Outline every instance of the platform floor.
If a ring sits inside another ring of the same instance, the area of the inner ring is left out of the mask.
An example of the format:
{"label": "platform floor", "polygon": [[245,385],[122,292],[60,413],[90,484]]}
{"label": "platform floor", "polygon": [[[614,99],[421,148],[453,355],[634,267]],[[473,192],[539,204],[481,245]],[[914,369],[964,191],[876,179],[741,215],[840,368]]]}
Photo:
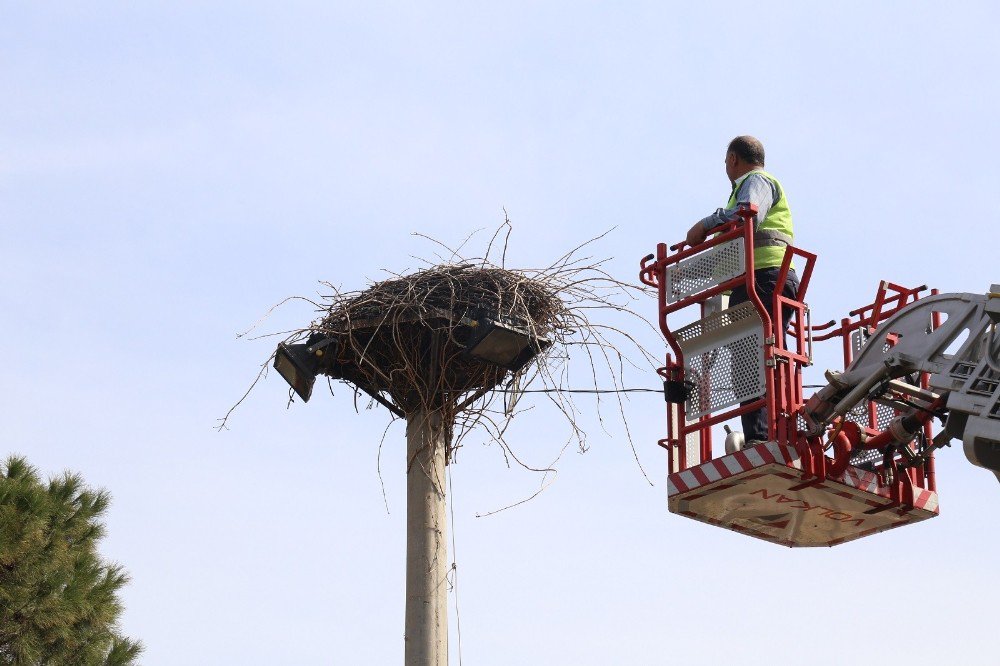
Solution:
{"label": "platform floor", "polygon": [[906,510],[892,504],[889,486],[880,486],[875,473],[851,467],[838,477],[805,487],[801,462],[796,448],[768,442],[668,476],[668,505],[671,512],[789,547],[831,546],[934,517],[938,514],[938,498],[936,492],[915,488],[914,509]]}

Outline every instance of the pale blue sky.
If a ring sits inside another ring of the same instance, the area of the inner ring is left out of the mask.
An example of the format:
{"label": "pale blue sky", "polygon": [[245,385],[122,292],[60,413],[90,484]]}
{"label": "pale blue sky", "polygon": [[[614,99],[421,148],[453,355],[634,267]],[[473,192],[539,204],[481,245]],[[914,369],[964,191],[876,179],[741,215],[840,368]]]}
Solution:
{"label": "pale blue sky", "polygon": [[[990,2],[708,3],[117,3],[5,3],[0,10],[0,341],[4,345],[2,453],[21,452],[46,474],[72,468],[115,495],[104,552],[130,569],[123,629],[147,644],[146,664],[384,664],[401,662],[403,595],[403,427],[390,428],[381,456],[388,514],[375,468],[378,443],[388,418],[383,409],[355,414],[347,389],[285,410],[285,385],[275,374],[257,388],[222,435],[211,426],[243,392],[274,341],[236,341],[236,336],[286,295],[314,295],[321,279],[355,289],[434,251],[415,231],[451,242],[501,221],[505,206],[515,227],[508,264],[538,266],[611,226],[618,228],[594,250],[625,280],[658,241],[672,241],[729,195],[722,162],[725,145],[736,133],[757,135],[790,196],[799,246],[820,253],[810,301],[817,322],[869,302],[879,279],[981,293],[1000,278],[997,262],[998,103],[997,8]],[[953,448],[939,457],[940,518],[830,550],[789,550],[673,516],[666,509],[662,398],[638,393],[625,407],[641,460],[656,485],[645,484],[619,427],[607,435],[591,423],[590,452],[565,454],[554,486],[525,506],[487,518],[474,517],[532,493],[539,477],[505,467],[498,448],[470,441],[453,471],[463,664],[833,664],[884,659],[899,663],[994,664],[998,482]],[[530,463],[548,462],[569,435],[553,411],[542,401],[513,428],[509,439]],[[292,304],[271,317],[264,330],[297,328],[312,319],[310,309]],[[656,376],[636,374],[628,384],[656,386]],[[452,664],[460,652],[452,606]],[[641,333],[648,347],[663,350],[655,335]]]}

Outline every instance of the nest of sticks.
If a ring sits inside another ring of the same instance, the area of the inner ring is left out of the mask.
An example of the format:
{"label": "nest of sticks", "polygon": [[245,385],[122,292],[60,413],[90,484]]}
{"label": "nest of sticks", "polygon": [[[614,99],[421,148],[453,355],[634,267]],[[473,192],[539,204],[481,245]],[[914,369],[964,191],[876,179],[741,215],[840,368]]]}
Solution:
{"label": "nest of sticks", "polygon": [[535,347],[532,355],[543,354],[553,339],[562,339],[572,326],[570,312],[559,296],[558,286],[521,272],[488,265],[467,263],[455,265],[441,265],[377,283],[360,292],[329,295],[325,315],[308,330],[338,339],[336,360],[325,367],[324,374],[353,383],[371,396],[385,396],[400,413],[407,415],[423,410],[442,410],[453,413],[471,404],[470,397],[488,392],[527,367],[512,371],[470,355],[470,348],[482,326],[494,321],[527,333]]}
{"label": "nest of sticks", "polygon": [[[422,269],[373,282],[358,291],[344,291],[325,281],[319,300],[293,297],[287,300],[305,300],[315,307],[316,317],[308,328],[261,337],[284,335],[284,344],[297,344],[321,337],[337,339],[335,358],[328,358],[321,372],[331,380],[343,380],[355,389],[355,400],[362,392],[400,418],[422,410],[438,411],[447,430],[448,460],[452,460],[466,434],[481,427],[503,448],[505,458],[533,471],[550,473],[566,446],[547,467],[525,465],[503,439],[505,431],[517,413],[523,393],[542,393],[568,421],[572,434],[565,444],[575,440],[581,453],[588,448],[573,393],[589,393],[597,405],[586,412],[604,424],[601,394],[611,394],[631,446],[632,442],[623,408],[622,369],[628,364],[647,371],[656,368],[656,358],[619,324],[623,319],[656,329],[630,306],[643,293],[640,287],[613,277],[603,268],[606,261],[582,255],[582,250],[603,237],[605,233],[574,248],[546,267],[510,270],[505,264],[511,224],[505,220],[490,242],[483,257],[465,257],[460,254],[469,237],[456,250],[429,238],[446,252]],[[535,342],[531,361],[512,370],[483,361],[469,353],[479,323],[492,320],[528,333]],[[219,429],[226,428],[229,417],[263,378],[275,357],[272,353],[245,394],[220,421]],[[570,386],[570,348],[575,349],[581,358],[573,364],[580,385]],[[639,359],[622,351],[625,346],[638,353]],[[590,319],[595,314],[602,314],[602,323]],[[489,259],[494,249],[500,262]]]}

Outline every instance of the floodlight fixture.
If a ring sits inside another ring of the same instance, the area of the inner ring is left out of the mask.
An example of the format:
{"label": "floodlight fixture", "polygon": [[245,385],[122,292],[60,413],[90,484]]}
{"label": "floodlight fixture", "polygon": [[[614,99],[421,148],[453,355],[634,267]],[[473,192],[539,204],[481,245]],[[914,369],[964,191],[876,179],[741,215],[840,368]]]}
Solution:
{"label": "floodlight fixture", "polygon": [[337,347],[335,338],[314,332],[305,343],[293,344],[280,343],[275,353],[274,367],[301,399],[306,403],[310,398],[316,377],[323,367],[325,358],[332,353],[335,359]]}
{"label": "floodlight fixture", "polygon": [[489,319],[479,319],[474,326],[474,333],[467,345],[466,354],[482,361],[502,367],[512,372],[516,372],[522,368],[541,352],[551,346],[551,341],[534,335],[529,329]]}

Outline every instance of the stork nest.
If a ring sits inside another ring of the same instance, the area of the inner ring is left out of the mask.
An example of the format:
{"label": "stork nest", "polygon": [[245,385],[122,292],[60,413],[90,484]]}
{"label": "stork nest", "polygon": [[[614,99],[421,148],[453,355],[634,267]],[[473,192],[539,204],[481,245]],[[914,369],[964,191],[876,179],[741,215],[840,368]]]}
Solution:
{"label": "stork nest", "polygon": [[412,274],[376,283],[363,291],[329,296],[325,314],[308,331],[334,337],[338,340],[336,360],[325,365],[322,372],[333,378],[349,381],[371,395],[384,394],[401,413],[408,414],[424,409],[458,410],[471,393],[490,391],[529,366],[512,371],[470,355],[469,350],[483,324],[493,321],[522,330],[533,340],[535,354],[543,354],[549,343],[570,331],[569,310],[558,295],[558,286],[522,272],[478,264],[439,265]]}
{"label": "stork nest", "polygon": [[[657,359],[624,328],[608,320],[633,321],[656,331],[649,321],[631,309],[631,303],[642,295],[642,288],[615,278],[604,269],[606,261],[580,255],[581,250],[604,237],[604,233],[581,244],[544,268],[511,270],[506,267],[507,241],[512,226],[505,218],[480,259],[459,255],[471,236],[456,249],[425,236],[448,253],[427,268],[408,274],[394,274],[359,291],[345,292],[327,281],[318,301],[295,296],[284,300],[271,310],[290,300],[304,300],[316,307],[317,317],[309,327],[291,332],[267,334],[260,337],[285,335],[284,344],[335,338],[336,354],[324,354],[320,370],[331,379],[343,380],[356,389],[355,397],[362,391],[401,418],[422,410],[439,412],[447,430],[449,461],[465,435],[480,427],[502,446],[506,459],[548,475],[563,451],[549,465],[535,468],[522,462],[503,439],[525,392],[543,393],[566,419],[580,451],[586,451],[586,433],[577,420],[582,414],[573,401],[573,393],[591,393],[597,403],[586,411],[604,428],[601,394],[612,393],[628,441],[638,462],[623,410],[621,378],[625,363],[639,368],[622,350],[623,345],[637,351],[647,371],[655,370]],[[483,361],[470,353],[480,325],[491,320],[526,333],[535,342],[531,361],[512,370]],[[226,428],[229,417],[265,375],[275,357],[273,352],[241,399],[220,419],[219,430]],[[579,351],[583,386],[570,387],[569,348]],[[602,323],[591,321],[590,315],[598,313],[609,318]],[[494,248],[501,264],[489,260]],[[289,403],[295,398],[289,388]]]}

